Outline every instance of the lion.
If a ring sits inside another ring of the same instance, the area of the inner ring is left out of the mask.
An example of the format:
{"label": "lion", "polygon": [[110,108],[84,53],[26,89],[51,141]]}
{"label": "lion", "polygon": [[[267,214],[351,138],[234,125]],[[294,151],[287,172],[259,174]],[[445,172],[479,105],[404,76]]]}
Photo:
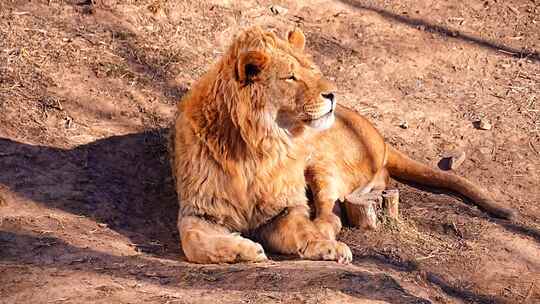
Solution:
{"label": "lion", "polygon": [[[265,250],[315,260],[333,260],[344,264],[353,261],[349,246],[335,239],[341,228],[340,219],[333,210],[339,200],[359,187],[365,193],[375,189],[384,189],[390,177],[450,190],[469,198],[481,208],[497,217],[512,218],[514,211],[495,202],[480,188],[462,177],[434,169],[413,160],[391,147],[369,121],[355,112],[337,104],[336,88],[323,75],[304,50],[306,38],[300,29],[293,29],[284,39],[257,26],[245,30],[238,35],[224,54],[192,88],[179,104],[173,132],[172,170],[180,203],[178,223],[182,249],[188,261],[199,263],[259,262],[267,260]],[[307,187],[311,190],[313,197],[312,213],[306,194]]]}

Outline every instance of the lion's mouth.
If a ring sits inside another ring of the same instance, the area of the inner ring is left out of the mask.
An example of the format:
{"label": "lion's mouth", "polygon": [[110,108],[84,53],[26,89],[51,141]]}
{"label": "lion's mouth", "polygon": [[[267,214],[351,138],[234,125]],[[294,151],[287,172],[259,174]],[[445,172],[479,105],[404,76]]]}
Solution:
{"label": "lion's mouth", "polygon": [[317,118],[313,119],[304,120],[304,123],[313,129],[322,130],[330,128],[334,122],[335,120],[335,111],[334,109],[330,109],[327,113]]}
{"label": "lion's mouth", "polygon": [[304,120],[304,122],[308,123],[315,122],[321,120],[327,119],[328,118],[334,114],[334,109],[330,109],[329,111],[322,115],[317,117],[318,118],[309,118]]}
{"label": "lion's mouth", "polygon": [[327,103],[326,104],[326,112],[316,118],[311,118],[311,117],[305,120],[307,122],[312,121],[323,120],[328,118],[334,114],[336,107],[336,103],[333,101],[335,100],[326,99]]}

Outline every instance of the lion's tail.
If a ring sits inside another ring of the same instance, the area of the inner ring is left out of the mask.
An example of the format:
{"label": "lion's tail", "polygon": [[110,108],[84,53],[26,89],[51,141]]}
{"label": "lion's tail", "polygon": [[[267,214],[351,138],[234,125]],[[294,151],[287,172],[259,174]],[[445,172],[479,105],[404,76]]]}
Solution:
{"label": "lion's tail", "polygon": [[496,217],[508,219],[513,218],[516,214],[515,210],[503,206],[494,201],[484,190],[464,178],[454,174],[431,168],[406,156],[392,147],[388,146],[388,158],[387,167],[391,176],[399,178],[404,180],[438,188],[444,188],[458,193],[466,197],[476,204],[480,208]]}

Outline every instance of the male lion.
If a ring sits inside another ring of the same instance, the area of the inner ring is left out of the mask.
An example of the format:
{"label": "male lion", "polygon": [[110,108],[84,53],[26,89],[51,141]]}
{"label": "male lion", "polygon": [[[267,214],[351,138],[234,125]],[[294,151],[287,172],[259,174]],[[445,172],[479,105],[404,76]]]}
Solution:
{"label": "male lion", "polygon": [[[385,187],[389,175],[427,185],[450,189],[467,197],[483,209],[499,217],[510,218],[514,211],[498,205],[479,188],[462,177],[432,169],[408,158],[385,143],[382,136],[365,118],[350,110],[336,105],[334,86],[328,82],[304,52],[305,37],[299,29],[290,32],[286,41],[256,26],[239,34],[222,58],[197,82],[179,105],[174,129],[172,166],[176,182],[176,189],[181,201],[178,222],[183,250],[189,261],[200,263],[214,263],[248,261],[262,261],[267,259],[262,246],[244,236],[248,235],[263,244],[267,250],[308,259],[335,260],[346,264],[352,260],[352,254],[347,245],[334,239],[341,228],[340,220],[332,211],[336,201],[359,187],[366,192]],[[315,217],[312,221],[306,195],[306,186],[314,195]]]}

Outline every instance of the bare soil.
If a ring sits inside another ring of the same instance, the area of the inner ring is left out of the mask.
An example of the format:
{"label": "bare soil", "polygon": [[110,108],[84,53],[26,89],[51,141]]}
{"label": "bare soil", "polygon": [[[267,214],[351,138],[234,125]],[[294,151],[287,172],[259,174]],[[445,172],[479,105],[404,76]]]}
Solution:
{"label": "bare soil", "polygon": [[[0,0],[0,303],[540,303],[540,53],[540,2],[536,0],[294,1],[52,0]],[[234,32],[253,23],[281,31],[299,25],[307,35],[309,50],[326,75],[339,85],[339,101],[368,117],[392,144],[419,160],[437,167],[442,157],[454,150],[466,151],[467,159],[456,171],[488,189],[496,199],[520,211],[520,218],[514,222],[494,220],[460,199],[441,192],[400,183],[402,222],[369,233],[347,227],[340,237],[353,249],[354,264],[345,266],[329,262],[302,261],[274,255],[272,263],[200,266],[186,262],[181,253],[175,221],[178,208],[170,174],[166,144],[166,133],[174,115],[175,104],[222,51]],[[473,125],[479,118],[491,121],[491,130],[479,130]],[[277,15],[269,7],[278,4]],[[399,128],[406,121],[409,128]]]}

